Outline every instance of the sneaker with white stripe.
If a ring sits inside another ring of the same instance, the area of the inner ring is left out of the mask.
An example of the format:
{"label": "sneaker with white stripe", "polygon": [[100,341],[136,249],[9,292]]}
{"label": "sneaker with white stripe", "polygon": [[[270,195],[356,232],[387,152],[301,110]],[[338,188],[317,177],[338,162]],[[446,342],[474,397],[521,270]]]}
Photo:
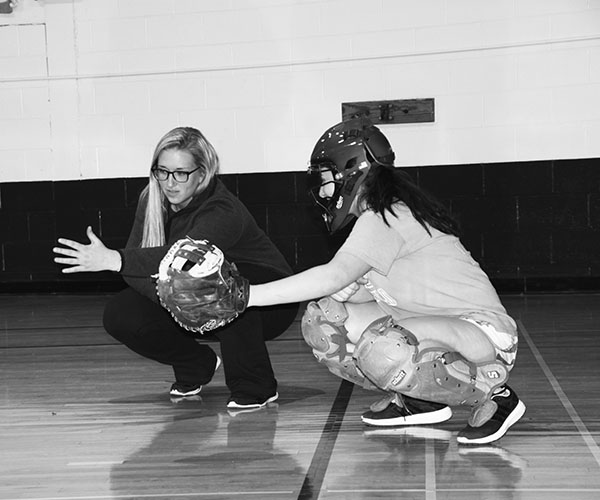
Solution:
{"label": "sneaker with white stripe", "polygon": [[[475,426],[470,423],[462,430],[458,433],[457,441],[462,444],[487,444],[496,441],[504,436],[510,427],[520,420],[526,411],[526,407],[513,390],[509,386],[505,385],[500,388],[491,396],[490,401],[496,405],[496,410],[489,419],[479,426]],[[477,412],[477,408],[473,408],[473,412]]]}

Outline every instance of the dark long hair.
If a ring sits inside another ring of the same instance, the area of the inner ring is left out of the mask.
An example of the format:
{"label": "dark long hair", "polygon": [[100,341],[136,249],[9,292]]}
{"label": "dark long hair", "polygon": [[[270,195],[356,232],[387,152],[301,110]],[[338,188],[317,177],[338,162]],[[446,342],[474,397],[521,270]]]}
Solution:
{"label": "dark long hair", "polygon": [[363,188],[359,198],[359,205],[364,204],[370,209],[381,215],[385,223],[389,226],[386,216],[386,210],[394,216],[393,204],[399,201],[404,203],[410,210],[415,219],[421,224],[431,236],[430,226],[444,233],[453,235],[460,236],[460,228],[458,222],[443,204],[416,184],[408,173],[399,168],[375,163],[371,167],[363,183]]}

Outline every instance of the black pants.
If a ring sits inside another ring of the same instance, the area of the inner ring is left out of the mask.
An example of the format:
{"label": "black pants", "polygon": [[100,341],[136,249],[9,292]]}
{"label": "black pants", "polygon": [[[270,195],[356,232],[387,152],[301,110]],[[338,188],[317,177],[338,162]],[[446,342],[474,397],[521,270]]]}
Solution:
{"label": "black pants", "polygon": [[[176,381],[191,384],[207,384],[213,376],[216,362],[216,354],[206,343],[198,343],[192,334],[179,326],[162,306],[128,287],[110,299],[105,308],[103,320],[106,332],[135,352],[145,357],[173,367]],[[217,339],[220,344],[226,383],[232,395],[244,395],[267,399],[275,393],[277,385],[265,342],[278,336],[290,326],[298,311],[298,304],[248,309],[234,321],[204,337],[208,339]]]}

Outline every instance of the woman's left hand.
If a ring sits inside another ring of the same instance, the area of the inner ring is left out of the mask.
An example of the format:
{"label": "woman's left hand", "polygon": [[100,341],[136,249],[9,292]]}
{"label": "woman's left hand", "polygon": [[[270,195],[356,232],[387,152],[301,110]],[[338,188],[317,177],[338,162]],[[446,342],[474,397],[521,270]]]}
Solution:
{"label": "woman's left hand", "polygon": [[69,239],[59,238],[58,243],[64,247],[55,247],[53,250],[55,254],[62,255],[66,257],[54,257],[56,263],[70,266],[62,270],[63,273],[93,272],[102,271],[120,271],[121,267],[121,257],[118,251],[107,248],[99,238],[94,233],[89,225],[86,230],[90,243],[86,245]]}

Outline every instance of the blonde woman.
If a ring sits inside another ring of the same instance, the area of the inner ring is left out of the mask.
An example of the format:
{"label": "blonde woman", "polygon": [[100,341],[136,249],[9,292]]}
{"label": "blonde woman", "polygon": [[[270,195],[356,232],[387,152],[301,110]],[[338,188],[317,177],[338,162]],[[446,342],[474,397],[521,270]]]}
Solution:
{"label": "blonde woman", "polygon": [[[67,266],[62,272],[71,273],[109,270],[121,273],[129,287],[117,294],[107,303],[104,313],[104,326],[109,334],[140,355],[172,367],[176,378],[169,392],[174,397],[193,397],[211,380],[221,361],[208,345],[198,343],[191,334],[179,326],[158,302],[153,275],[157,273],[160,262],[173,243],[182,238],[205,239],[218,246],[230,262],[234,262],[246,278],[256,285],[291,275],[291,269],[280,252],[259,226],[241,201],[230,192],[218,178],[219,158],[214,148],[199,130],[181,126],[170,131],[161,139],[155,149],[150,168],[148,184],[140,196],[133,226],[125,249],[108,249],[88,226],[89,245],[61,238],[57,241],[63,246],[54,249],[56,262]],[[298,304],[247,310],[238,320],[214,331],[213,335],[220,343],[226,383],[231,393],[227,406],[234,411],[260,408],[278,399],[277,386],[265,342],[283,333],[295,318]]]}

